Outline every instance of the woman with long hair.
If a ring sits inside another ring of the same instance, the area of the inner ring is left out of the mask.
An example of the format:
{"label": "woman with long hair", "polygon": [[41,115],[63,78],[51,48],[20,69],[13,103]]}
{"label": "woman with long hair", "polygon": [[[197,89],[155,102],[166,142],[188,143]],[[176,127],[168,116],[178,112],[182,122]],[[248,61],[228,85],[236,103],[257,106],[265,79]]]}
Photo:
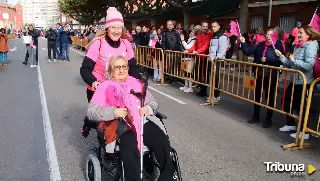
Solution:
{"label": "woman with long hair", "polygon": [[[106,80],[105,73],[106,67],[108,67],[110,57],[114,55],[120,55],[126,57],[129,63],[129,75],[136,78],[141,78],[134,56],[134,52],[132,48],[131,43],[127,40],[128,37],[124,31],[124,23],[122,14],[113,7],[109,7],[107,11],[106,21],[105,26],[105,30],[98,32],[91,42],[89,43],[87,53],[83,61],[80,71],[81,76],[87,85],[87,98],[89,103],[91,100],[95,90],[100,83]],[[85,117],[82,133],[84,137],[88,136],[91,127],[95,128],[95,125],[90,124],[90,121]]]}
{"label": "woman with long hair", "polygon": [[[294,115],[298,115],[300,111],[301,97],[307,92],[303,92],[303,84],[306,83],[309,90],[310,85],[314,79],[313,73],[313,69],[319,48],[317,40],[320,40],[320,33],[310,26],[302,26],[298,32],[298,42],[295,47],[293,54],[290,54],[288,59],[282,52],[276,50],[277,54],[284,65],[289,68],[299,70],[305,75],[307,82],[304,82],[303,78],[299,75],[290,77],[290,83],[287,87],[284,99],[284,111]],[[287,121],[286,125],[280,128],[279,131],[284,132],[296,131],[295,120],[291,117],[286,115]],[[305,134],[304,139],[308,139],[310,134]],[[294,133],[289,135],[296,139],[296,134]],[[290,102],[292,97],[292,103]],[[301,131],[303,127],[301,125]],[[301,137],[301,133],[300,133],[299,137]],[[301,124],[303,125],[303,120]]]}

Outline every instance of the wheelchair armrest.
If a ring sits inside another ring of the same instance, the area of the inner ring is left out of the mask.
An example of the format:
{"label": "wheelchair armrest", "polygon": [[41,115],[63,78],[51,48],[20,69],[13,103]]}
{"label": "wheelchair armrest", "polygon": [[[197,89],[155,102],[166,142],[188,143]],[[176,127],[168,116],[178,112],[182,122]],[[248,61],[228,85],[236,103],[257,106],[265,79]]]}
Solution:
{"label": "wheelchair armrest", "polygon": [[161,120],[166,119],[167,119],[167,116],[159,112],[156,113],[158,114],[154,115]]}

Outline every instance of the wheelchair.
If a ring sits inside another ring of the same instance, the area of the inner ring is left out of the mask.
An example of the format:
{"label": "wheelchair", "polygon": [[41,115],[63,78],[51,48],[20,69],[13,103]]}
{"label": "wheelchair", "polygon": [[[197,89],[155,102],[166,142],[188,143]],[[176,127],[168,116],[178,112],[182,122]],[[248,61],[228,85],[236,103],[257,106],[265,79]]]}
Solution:
{"label": "wheelchair", "polygon": [[[86,181],[99,181],[104,180],[103,176],[110,177],[115,181],[125,181],[123,163],[120,159],[120,152],[119,145],[120,141],[121,140],[117,139],[114,153],[111,154],[106,152],[105,148],[106,146],[104,135],[97,134],[98,141],[99,145],[95,148],[91,150],[94,152],[88,155],[86,162]],[[159,166],[153,153],[149,151],[147,147],[144,147],[143,163],[144,167],[143,174],[144,180],[146,179],[152,181],[156,181],[160,174]],[[178,181],[182,181],[181,172],[177,153],[175,149],[171,147],[170,155],[172,159],[173,164],[176,171],[174,176]],[[156,116],[161,122],[164,126],[163,120],[168,118],[163,114],[157,112]]]}

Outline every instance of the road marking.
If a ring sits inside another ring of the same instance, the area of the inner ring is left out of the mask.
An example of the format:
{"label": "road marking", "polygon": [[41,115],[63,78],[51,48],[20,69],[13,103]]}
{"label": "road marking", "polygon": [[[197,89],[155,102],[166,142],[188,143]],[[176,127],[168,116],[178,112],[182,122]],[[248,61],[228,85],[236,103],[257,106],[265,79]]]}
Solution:
{"label": "road marking", "polygon": [[44,129],[46,145],[47,153],[47,159],[49,167],[50,176],[50,180],[53,181],[60,181],[61,179],[59,168],[58,160],[57,157],[56,152],[53,135],[52,136],[52,131],[50,119],[48,109],[42,78],[40,67],[40,63],[37,67],[38,75],[39,88],[41,101],[42,112]]}
{"label": "road marking", "polygon": [[12,50],[11,48],[10,51],[16,51],[17,49],[15,46]]}
{"label": "road marking", "polygon": [[78,51],[73,48],[69,48],[71,49],[75,52],[83,56],[84,56],[86,55]]}
{"label": "road marking", "polygon": [[181,104],[186,104],[186,103],[180,100],[169,95],[165,93],[150,86],[148,86],[148,88],[156,92],[169,98],[170,99],[171,99]]}

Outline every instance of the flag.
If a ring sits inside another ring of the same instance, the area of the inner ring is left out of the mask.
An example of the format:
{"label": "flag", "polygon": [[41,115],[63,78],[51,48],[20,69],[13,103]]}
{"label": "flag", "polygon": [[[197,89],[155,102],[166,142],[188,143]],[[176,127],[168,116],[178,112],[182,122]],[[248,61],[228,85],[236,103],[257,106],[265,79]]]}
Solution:
{"label": "flag", "polygon": [[237,22],[233,21],[231,21],[230,26],[230,31],[233,35],[237,36],[241,36],[239,27]]}
{"label": "flag", "polygon": [[316,12],[313,16],[311,23],[311,26],[316,30],[319,32],[320,32],[320,18],[318,14],[317,16]]}
{"label": "flag", "polygon": [[273,47],[275,47],[275,45],[278,39],[279,39],[277,33],[273,32],[274,33],[270,34],[270,36],[272,43]]}

